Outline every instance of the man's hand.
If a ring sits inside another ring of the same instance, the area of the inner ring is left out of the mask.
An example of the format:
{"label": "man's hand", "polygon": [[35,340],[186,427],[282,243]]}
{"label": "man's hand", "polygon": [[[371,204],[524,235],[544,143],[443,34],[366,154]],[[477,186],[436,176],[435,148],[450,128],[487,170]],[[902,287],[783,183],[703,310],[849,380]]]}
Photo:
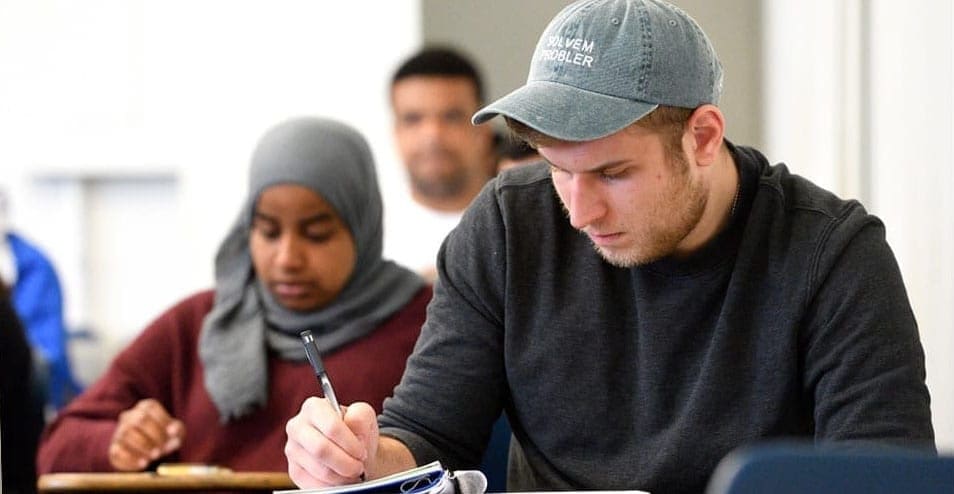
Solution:
{"label": "man's hand", "polygon": [[118,424],[110,443],[108,453],[109,461],[115,469],[121,471],[141,471],[151,462],[180,448],[186,432],[184,424],[171,416],[159,402],[153,399],[145,399],[139,401],[136,405],[120,414]]}
{"label": "man's hand", "polygon": [[365,472],[370,474],[377,451],[379,438],[375,409],[366,403],[355,403],[347,407],[342,407],[343,417],[338,415],[327,400],[311,397],[304,402],[298,414],[287,422],[286,431],[288,438],[284,449],[288,462],[288,474],[298,487],[307,488],[339,485],[357,482]]}

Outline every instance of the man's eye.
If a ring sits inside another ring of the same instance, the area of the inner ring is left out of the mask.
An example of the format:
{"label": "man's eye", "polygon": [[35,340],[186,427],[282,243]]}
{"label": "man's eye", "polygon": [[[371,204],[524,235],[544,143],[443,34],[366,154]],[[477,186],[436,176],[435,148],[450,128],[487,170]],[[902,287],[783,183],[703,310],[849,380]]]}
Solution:
{"label": "man's eye", "polygon": [[448,123],[459,123],[465,120],[465,115],[463,111],[454,110],[444,114],[444,120]]}
{"label": "man's eye", "polygon": [[421,115],[417,114],[404,114],[400,119],[401,124],[405,126],[412,126],[418,124],[422,119]]}
{"label": "man's eye", "polygon": [[616,170],[605,170],[600,173],[600,178],[608,181],[617,180],[625,177],[627,173],[627,169],[618,169]]}

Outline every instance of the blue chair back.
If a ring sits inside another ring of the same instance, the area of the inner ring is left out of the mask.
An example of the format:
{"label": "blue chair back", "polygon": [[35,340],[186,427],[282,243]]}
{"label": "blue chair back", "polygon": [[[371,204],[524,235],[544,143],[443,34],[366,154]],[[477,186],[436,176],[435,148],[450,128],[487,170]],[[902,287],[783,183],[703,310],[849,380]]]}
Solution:
{"label": "blue chair back", "polygon": [[727,455],[717,467],[708,485],[707,494],[793,494],[798,493],[827,494],[873,494],[916,493],[921,494],[954,493],[954,457],[939,456],[908,450],[881,448],[867,450],[847,449],[836,450],[820,449],[805,445],[767,445],[742,449]]}
{"label": "blue chair back", "polygon": [[494,425],[488,445],[486,449],[479,468],[485,475],[488,481],[487,492],[505,492],[509,453],[509,446],[512,434],[510,425],[505,414],[501,414]]}

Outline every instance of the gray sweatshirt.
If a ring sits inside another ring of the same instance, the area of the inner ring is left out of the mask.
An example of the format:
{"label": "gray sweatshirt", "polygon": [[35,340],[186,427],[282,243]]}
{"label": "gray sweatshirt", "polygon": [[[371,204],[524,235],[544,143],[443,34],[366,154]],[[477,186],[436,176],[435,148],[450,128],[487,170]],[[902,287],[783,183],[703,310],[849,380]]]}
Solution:
{"label": "gray sweatshirt", "polygon": [[383,433],[406,443],[419,463],[439,459],[453,469],[476,466],[496,417],[505,409],[514,431],[507,488],[511,490],[641,489],[659,493],[701,492],[717,462],[733,448],[771,438],[805,438],[816,441],[878,440],[934,448],[922,347],[897,264],[886,242],[883,224],[855,201],[844,201],[778,165],[771,167],[758,151],[728,144],[742,179],[740,203],[729,227],[687,260],[664,259],[638,268],[617,268],[603,261],[585,236],[570,227],[544,165],[515,169],[488,184],[446,240],[438,257],[439,278],[423,330],[404,376],[379,419]]}

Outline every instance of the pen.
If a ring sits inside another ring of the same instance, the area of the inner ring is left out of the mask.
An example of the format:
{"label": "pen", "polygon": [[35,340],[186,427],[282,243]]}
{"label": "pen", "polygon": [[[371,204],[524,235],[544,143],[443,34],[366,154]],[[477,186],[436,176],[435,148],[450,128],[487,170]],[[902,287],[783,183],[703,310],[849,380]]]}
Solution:
{"label": "pen", "polygon": [[325,397],[330,403],[335,411],[342,417],[342,412],[334,391],[323,365],[316,342],[310,330],[306,330],[300,333],[308,360],[313,368],[318,379]]}
{"label": "pen", "polygon": [[[318,379],[325,397],[339,416],[343,417],[342,411],[329,378],[324,368],[315,339],[310,330],[304,330],[300,335],[309,362],[313,368]],[[361,481],[367,480],[364,472],[359,477]]]}

